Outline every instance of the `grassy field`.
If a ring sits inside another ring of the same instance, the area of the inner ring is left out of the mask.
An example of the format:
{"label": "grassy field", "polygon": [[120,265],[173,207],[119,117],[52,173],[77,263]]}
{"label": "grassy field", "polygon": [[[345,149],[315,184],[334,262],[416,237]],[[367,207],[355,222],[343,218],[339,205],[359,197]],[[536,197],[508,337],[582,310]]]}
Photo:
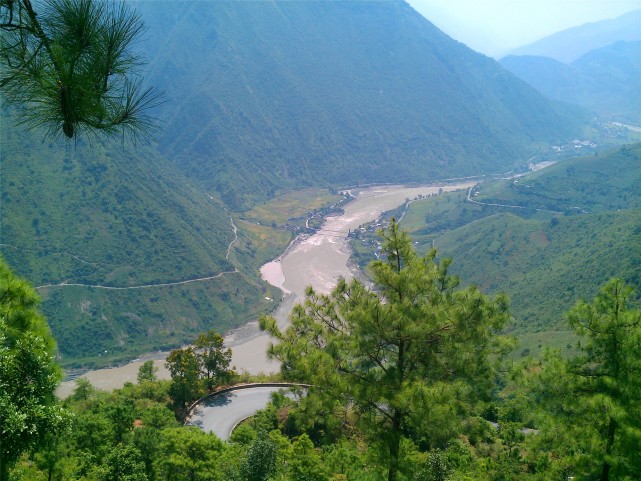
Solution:
{"label": "grassy field", "polygon": [[242,214],[243,219],[273,226],[283,226],[287,224],[298,226],[304,225],[306,219],[309,214],[322,208],[327,207],[341,200],[343,196],[336,194],[331,194],[328,190],[324,189],[312,188],[280,195],[273,199],[256,206],[249,211]]}
{"label": "grassy field", "polygon": [[233,257],[238,260],[243,267],[252,269],[257,273],[262,265],[280,255],[293,238],[293,233],[289,230],[271,227],[270,225],[259,224],[245,220],[238,220],[236,224],[238,228],[238,248],[233,251]]}

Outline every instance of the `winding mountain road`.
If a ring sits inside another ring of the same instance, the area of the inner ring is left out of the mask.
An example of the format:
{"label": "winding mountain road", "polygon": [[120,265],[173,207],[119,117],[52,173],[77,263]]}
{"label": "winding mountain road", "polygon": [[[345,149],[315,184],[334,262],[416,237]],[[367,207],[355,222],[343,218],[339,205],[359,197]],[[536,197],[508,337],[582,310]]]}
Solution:
{"label": "winding mountain road", "polygon": [[193,408],[186,424],[198,427],[207,432],[212,432],[223,441],[228,440],[234,428],[242,421],[252,416],[259,410],[264,408],[271,399],[272,394],[286,387],[286,385],[261,385],[257,386],[241,386],[209,397],[200,402]]}
{"label": "winding mountain road", "polygon": [[51,284],[38,286],[34,289],[39,289],[57,287],[69,287],[73,286],[82,287],[86,287],[98,289],[113,290],[120,290],[143,289],[160,287],[180,285],[217,279],[224,275],[238,273],[237,268],[232,271],[224,271],[212,276],[165,283],[146,284],[140,285],[122,287],[84,284],[76,283],[68,283],[67,281],[57,284]]}
{"label": "winding mountain road", "polygon": [[[66,280],[56,284],[47,284],[34,287],[36,290],[45,288],[68,287],[74,286],[108,290],[120,290],[143,289],[181,285],[197,282],[201,282],[218,279],[224,275],[235,274],[239,272],[236,267],[234,270],[221,272],[211,276],[188,279],[184,280],[161,283],[145,284],[130,286],[110,286],[75,283],[70,283]],[[229,215],[232,230],[234,237],[228,246],[225,258],[228,260],[233,248],[234,244],[238,241],[237,228],[231,215]],[[63,252],[63,254],[69,255],[86,264],[97,265],[84,260],[75,255],[69,253]],[[10,246],[6,244],[0,244],[0,246]],[[18,248],[13,246],[10,247]]]}

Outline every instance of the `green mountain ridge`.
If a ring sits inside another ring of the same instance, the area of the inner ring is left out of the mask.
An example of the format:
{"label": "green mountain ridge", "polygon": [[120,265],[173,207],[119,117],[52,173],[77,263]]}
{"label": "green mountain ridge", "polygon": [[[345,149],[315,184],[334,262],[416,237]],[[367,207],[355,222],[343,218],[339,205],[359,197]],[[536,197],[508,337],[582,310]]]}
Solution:
{"label": "green mountain ridge", "polygon": [[206,190],[217,190],[229,207],[244,208],[283,190],[313,185],[330,186],[364,183],[423,181],[446,177],[510,170],[549,145],[579,137],[587,120],[580,111],[549,101],[500,67],[496,62],[447,37],[404,2],[311,1],[307,2],[181,2],[181,10],[166,2],[141,2],[137,4],[149,29],[144,47],[150,61],[148,80],[171,94],[161,115],[167,119],[160,141],[160,150],[183,173]]}
{"label": "green mountain ridge", "polygon": [[[57,340],[63,363],[92,362],[100,356],[113,360],[139,355],[142,351],[183,344],[197,332],[214,327],[222,330],[237,326],[268,306],[260,292],[265,288],[254,273],[226,258],[234,235],[229,215],[220,201],[194,187],[152,150],[115,143],[67,144],[50,141],[35,143],[19,128],[2,128],[2,210],[0,246],[3,257],[19,272],[40,288],[45,313]],[[5,111],[3,125],[10,125],[14,119]],[[201,278],[211,278],[191,283],[183,282]]]}
{"label": "green mountain ridge", "polygon": [[[590,299],[609,278],[616,276],[641,290],[639,270],[641,263],[641,143],[596,155],[564,160],[555,165],[517,179],[480,184],[473,200],[494,205],[473,204],[467,201],[467,192],[454,193],[411,203],[401,223],[417,243],[419,252],[436,246],[440,255],[453,257],[452,270],[467,283],[475,284],[485,292],[506,292],[511,300],[511,310],[516,319],[514,330],[524,342],[525,347],[533,352],[547,344],[562,347],[573,341],[565,326],[563,314],[580,299]],[[557,214],[534,209],[548,209],[562,212]]]}

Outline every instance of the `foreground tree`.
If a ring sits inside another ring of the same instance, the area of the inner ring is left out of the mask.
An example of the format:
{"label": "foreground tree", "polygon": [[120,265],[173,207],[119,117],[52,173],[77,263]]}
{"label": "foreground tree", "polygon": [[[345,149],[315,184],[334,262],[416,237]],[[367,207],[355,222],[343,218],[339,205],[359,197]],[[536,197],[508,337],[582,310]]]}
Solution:
{"label": "foreground tree", "polygon": [[142,384],[146,382],[153,382],[157,380],[157,374],[158,368],[154,366],[154,360],[146,360],[140,367],[137,376],[137,380],[138,384]]}
{"label": "foreground tree", "polygon": [[197,354],[207,390],[211,390],[216,386],[224,383],[229,380],[232,373],[229,369],[232,353],[231,349],[225,347],[223,337],[213,330],[200,334],[194,344]]}
{"label": "foreground tree", "polygon": [[0,481],[8,481],[9,469],[22,453],[47,442],[46,435],[58,432],[66,427],[66,415],[55,399],[55,389],[61,377],[61,372],[54,360],[55,344],[44,319],[37,309],[38,297],[32,287],[25,281],[15,276],[0,257]]}
{"label": "foreground tree", "polygon": [[360,418],[372,444],[379,447],[391,481],[399,478],[402,436],[432,432],[434,423],[457,417],[451,410],[457,398],[483,393],[491,386],[493,379],[491,354],[504,348],[496,334],[508,322],[507,301],[503,296],[491,301],[473,287],[457,291],[458,280],[447,272],[449,260],[436,262],[434,250],[424,257],[416,256],[408,236],[393,221],[388,230],[382,232],[384,260],[376,261],[369,266],[376,286],[374,292],[358,281],[341,281],[329,295],[321,295],[309,287],[304,305],[296,306],[291,317],[291,326],[282,333],[273,318],[261,318],[261,328],[268,330],[278,341],[270,347],[269,354],[282,362],[282,371],[286,378],[311,384],[310,395],[316,395],[351,405]]}
{"label": "foreground tree", "polygon": [[557,353],[549,353],[540,372],[533,379],[535,402],[553,415],[548,431],[549,437],[558,439],[553,448],[565,458],[568,465],[574,465],[574,473],[603,481],[641,479],[641,411],[638,406],[641,395],[641,311],[628,308],[633,290],[619,279],[613,279],[607,283],[591,304],[580,302],[568,314],[569,323],[581,338],[578,356],[570,361],[561,358]]}
{"label": "foreground tree", "polygon": [[264,430],[256,438],[247,450],[247,457],[240,467],[240,474],[243,481],[268,481],[276,470],[277,452],[277,446]]}
{"label": "foreground tree", "polygon": [[228,368],[231,360],[231,349],[225,347],[223,337],[212,330],[206,333],[200,334],[194,345],[172,351],[167,357],[165,365],[170,372],[172,377],[169,393],[177,409],[182,411],[186,406],[187,402],[194,400],[219,384],[229,381],[234,372]]}
{"label": "foreground tree", "polygon": [[84,133],[104,133],[110,135],[126,132],[134,136],[149,135],[154,127],[147,111],[159,102],[160,96],[154,89],[143,89],[135,70],[142,62],[132,50],[133,44],[143,31],[144,26],[139,16],[123,3],[89,0],[45,0],[36,3],[38,12],[30,0],[0,0],[0,60],[2,64],[0,83],[5,99],[20,106],[24,122],[33,127],[45,126],[52,137],[63,134],[70,139]]}
{"label": "foreground tree", "polygon": [[145,471],[145,465],[141,458],[140,452],[133,446],[129,445],[117,444],[109,453],[106,457],[104,469],[100,477],[100,481],[149,481]]}
{"label": "foreground tree", "polygon": [[187,402],[197,399],[203,393],[200,375],[200,367],[195,349],[192,346],[174,350],[167,356],[165,365],[170,372],[171,376],[171,382],[169,390],[169,394],[172,399],[177,410],[183,410],[186,406]]}
{"label": "foreground tree", "polygon": [[161,479],[169,481],[221,481],[225,479],[218,463],[225,446],[213,433],[206,433],[196,427],[182,427],[162,430],[159,453],[159,474]]}

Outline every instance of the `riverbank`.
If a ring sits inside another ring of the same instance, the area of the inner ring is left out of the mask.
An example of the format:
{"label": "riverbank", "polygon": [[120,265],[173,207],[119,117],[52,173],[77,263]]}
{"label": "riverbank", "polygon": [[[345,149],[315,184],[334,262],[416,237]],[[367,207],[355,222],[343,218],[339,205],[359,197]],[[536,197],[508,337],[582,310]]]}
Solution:
{"label": "riverbank", "polygon": [[[316,291],[328,293],[335,285],[339,277],[350,278],[354,277],[354,266],[349,261],[351,252],[347,238],[348,233],[361,225],[375,220],[384,212],[403,204],[407,199],[461,189],[467,189],[478,182],[466,179],[457,183],[449,182],[420,186],[385,185],[350,189],[355,198],[344,206],[341,214],[327,216],[321,227],[315,234],[297,237],[279,257],[261,267],[261,273],[268,282],[284,292],[283,300],[272,315],[276,318],[281,328],[285,327],[292,307],[298,301],[304,298],[304,291],[310,284]],[[232,364],[237,370],[253,374],[278,372],[279,363],[267,359],[266,352],[271,339],[259,330],[257,321],[253,321],[225,335],[225,343],[232,348]],[[90,371],[80,376],[87,379],[98,389],[109,390],[120,387],[126,382],[135,382],[139,367],[145,361],[141,359],[116,368]],[[71,393],[75,386],[74,381],[65,381],[58,390],[58,396],[64,397]],[[159,369],[158,374],[159,379],[169,379],[169,373],[164,366],[164,360],[157,358],[154,362]],[[155,353],[162,356],[168,353]]]}

